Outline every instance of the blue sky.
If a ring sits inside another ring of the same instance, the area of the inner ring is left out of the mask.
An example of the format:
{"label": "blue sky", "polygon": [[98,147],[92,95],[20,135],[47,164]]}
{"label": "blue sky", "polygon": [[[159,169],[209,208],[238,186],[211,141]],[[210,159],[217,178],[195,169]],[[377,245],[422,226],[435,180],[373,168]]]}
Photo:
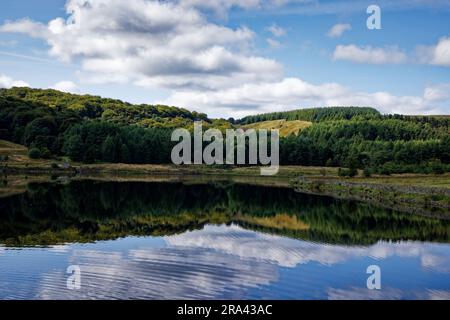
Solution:
{"label": "blue sky", "polygon": [[[167,103],[205,112],[214,117],[241,116],[254,113],[326,105],[370,105],[385,113],[426,114],[450,114],[450,1],[370,1],[272,0],[171,0],[162,2],[149,0],[110,1],[102,0],[47,0],[42,2],[19,0],[2,0],[0,7],[0,86],[26,85],[42,88],[52,87],[75,93],[91,93],[138,103]],[[381,10],[382,30],[368,30],[366,8],[371,4],[377,4]],[[340,25],[345,30],[330,37],[330,29]]]}

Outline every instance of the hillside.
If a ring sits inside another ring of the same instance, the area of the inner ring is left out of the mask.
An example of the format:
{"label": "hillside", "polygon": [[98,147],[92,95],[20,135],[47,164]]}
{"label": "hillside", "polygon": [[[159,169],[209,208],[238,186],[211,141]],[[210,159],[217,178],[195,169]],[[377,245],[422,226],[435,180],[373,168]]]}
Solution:
{"label": "hillside", "polygon": [[254,130],[264,129],[268,130],[273,129],[278,129],[280,133],[280,137],[286,137],[292,134],[296,135],[304,129],[312,125],[312,123],[307,121],[296,120],[292,120],[288,121],[283,119],[279,120],[266,121],[258,122],[242,126],[242,128],[247,129],[256,129]]}
{"label": "hillside", "polygon": [[115,99],[104,98],[97,96],[72,94],[50,89],[35,89],[23,87],[16,87],[9,89],[0,89],[0,101],[1,105],[8,104],[15,106],[32,105],[42,105],[59,112],[71,112],[82,118],[99,119],[119,124],[135,124],[145,127],[181,127],[189,125],[195,120],[203,120],[209,122],[206,114],[201,113],[171,106],[143,104],[137,105],[125,102]]}
{"label": "hillside", "polygon": [[317,122],[331,120],[350,120],[357,117],[360,118],[377,118],[382,116],[376,109],[367,107],[324,107],[322,108],[308,108],[289,111],[281,112],[268,113],[249,116],[243,118],[238,121],[241,124],[248,124],[257,122],[283,119],[286,120],[299,120],[313,122]]}
{"label": "hillside", "polygon": [[209,119],[206,115],[170,106],[134,105],[117,100],[85,95],[74,95],[51,90],[15,88],[0,90],[0,139],[28,146],[30,158],[54,159],[68,157],[77,162],[92,163],[98,162],[140,164],[162,164],[171,163],[171,151],[175,143],[170,140],[174,128],[184,127],[191,129],[195,120],[204,120],[204,130],[211,127],[223,130],[234,127],[265,129],[277,128],[281,130],[280,147],[280,164],[287,165],[345,167],[350,170],[342,170],[341,175],[356,175],[356,169],[364,169],[366,176],[375,173],[387,174],[396,173],[441,173],[450,171],[450,118],[446,116],[436,117],[424,116],[382,115],[373,108],[335,107],[305,109],[246,117],[240,120]]}

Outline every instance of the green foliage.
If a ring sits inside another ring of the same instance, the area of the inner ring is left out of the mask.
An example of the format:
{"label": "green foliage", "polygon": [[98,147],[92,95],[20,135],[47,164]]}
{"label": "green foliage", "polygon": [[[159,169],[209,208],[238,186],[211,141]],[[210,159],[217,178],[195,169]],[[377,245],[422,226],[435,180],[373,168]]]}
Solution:
{"label": "green foliage", "polygon": [[[179,108],[160,105],[134,105],[117,100],[103,98],[87,95],[75,95],[52,90],[45,90],[25,88],[13,88],[11,89],[0,89],[0,138],[22,144],[39,151],[39,158],[49,158],[53,156],[69,156],[74,160],[88,163],[98,161],[136,163],[156,163],[169,162],[170,151],[168,147],[171,142],[168,128],[192,127],[193,121],[200,120],[206,121],[207,128],[210,121],[205,114],[194,112]],[[231,127],[225,120],[218,120],[213,123],[223,128]]]}
{"label": "green foliage", "polygon": [[33,148],[29,150],[28,155],[31,159],[36,159],[41,158],[41,153],[39,149],[37,148]]}
{"label": "green foliage", "polygon": [[353,177],[357,175],[358,173],[357,169],[355,168],[339,168],[338,171],[338,175],[342,177]]}
{"label": "green foliage", "polygon": [[448,171],[450,160],[450,143],[448,122],[440,121],[433,123],[425,121],[421,118],[404,120],[406,119],[385,118],[365,120],[359,119],[332,121],[317,123],[301,132],[298,136],[288,137],[280,141],[280,156],[282,164],[327,166],[334,165],[356,169],[371,168],[371,171],[379,173],[426,172],[431,172],[434,165],[436,173],[441,170]]}
{"label": "green foliage", "polygon": [[249,116],[240,120],[208,119],[206,115],[174,107],[159,105],[134,105],[117,100],[87,95],[75,95],[52,90],[44,90],[24,88],[0,89],[0,138],[22,144],[38,151],[41,158],[69,156],[72,160],[89,163],[97,161],[135,163],[170,163],[171,140],[171,129],[182,127],[192,130],[194,120],[203,120],[204,129],[217,128],[222,131],[233,127],[234,123],[241,125],[255,122],[280,119],[312,121],[313,125],[303,130],[297,135],[290,135],[280,139],[280,160],[282,165],[334,166],[350,168],[348,174],[353,174],[363,168],[365,172],[386,174],[411,172],[418,173],[440,173],[450,171],[450,117],[382,115],[373,108],[345,107],[316,108]]}
{"label": "green foliage", "polygon": [[186,109],[162,105],[151,105],[145,104],[135,105],[114,99],[102,98],[97,96],[85,95],[77,95],[58,91],[50,89],[46,90],[26,88],[13,88],[11,89],[0,89],[0,96],[9,99],[15,99],[20,101],[25,104],[33,104],[38,103],[59,111],[69,111],[82,118],[95,119],[102,119],[108,122],[124,125],[136,124],[146,127],[183,127],[195,120],[202,120],[210,122],[206,115],[202,113],[192,112]]}
{"label": "green foliage", "polygon": [[443,174],[445,172],[445,168],[440,161],[441,160],[435,160],[430,163],[431,168],[433,173],[438,174]]}
{"label": "green foliage", "polygon": [[0,138],[22,144],[32,148],[37,148],[46,153],[55,154],[59,154],[61,149],[62,137],[65,130],[74,124],[82,122],[82,118],[75,113],[68,110],[51,108],[37,101],[32,102],[22,100],[22,99],[5,95],[7,89],[0,89],[0,129]]}
{"label": "green foliage", "polygon": [[171,140],[171,130],[167,129],[145,128],[134,126],[120,126],[111,123],[100,121],[88,121],[72,127],[65,133],[64,138],[63,152],[74,161],[80,161],[88,163],[98,161],[106,162],[137,163],[170,163],[170,158],[171,150],[173,146]]}
{"label": "green foliage", "polygon": [[270,113],[244,117],[237,122],[241,124],[248,124],[262,121],[286,119],[287,120],[299,120],[315,122],[334,120],[349,120],[356,117],[363,118],[377,118],[381,117],[380,113],[375,109],[367,107],[327,107],[325,108],[318,108],[302,109],[291,111]]}

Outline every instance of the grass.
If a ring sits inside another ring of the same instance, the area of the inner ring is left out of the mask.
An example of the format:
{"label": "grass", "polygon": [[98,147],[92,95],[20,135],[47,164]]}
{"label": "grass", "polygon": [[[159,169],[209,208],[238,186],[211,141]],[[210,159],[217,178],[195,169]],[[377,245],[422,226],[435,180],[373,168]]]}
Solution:
{"label": "grass", "polygon": [[312,125],[312,123],[307,121],[294,120],[288,121],[283,119],[281,120],[276,120],[259,122],[250,124],[243,126],[243,129],[256,129],[254,130],[263,129],[268,129],[266,130],[275,129],[280,129],[280,137],[285,137],[293,134],[297,135],[300,131]]}
{"label": "grass", "polygon": [[[52,162],[50,160],[40,159],[32,159],[28,157],[28,148],[22,145],[17,144],[4,140],[0,140],[0,156],[7,156],[8,158],[7,164],[13,164],[19,166],[44,166]],[[0,161],[0,165],[2,164]]]}
{"label": "grass", "polygon": [[3,156],[8,156],[11,160],[16,161],[20,161],[25,160],[28,158],[27,153],[28,152],[27,148],[21,145],[12,143],[12,142],[7,141],[3,140],[0,140],[0,155]]}

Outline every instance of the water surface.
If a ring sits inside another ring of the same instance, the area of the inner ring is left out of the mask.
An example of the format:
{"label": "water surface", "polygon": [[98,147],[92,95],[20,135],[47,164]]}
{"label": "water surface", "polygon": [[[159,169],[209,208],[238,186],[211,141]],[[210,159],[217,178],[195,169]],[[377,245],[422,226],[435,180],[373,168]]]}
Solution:
{"label": "water surface", "polygon": [[[450,220],[396,212],[361,203],[301,194],[284,187],[269,187],[227,182],[195,183],[167,182],[120,182],[74,181],[70,183],[36,183],[28,185],[26,192],[0,199],[0,298],[5,299],[387,299],[450,299]],[[372,264],[381,268],[381,290],[368,290],[366,283],[368,276],[366,270]],[[72,264],[81,268],[81,289],[69,290],[65,284],[69,275],[65,271]]]}

